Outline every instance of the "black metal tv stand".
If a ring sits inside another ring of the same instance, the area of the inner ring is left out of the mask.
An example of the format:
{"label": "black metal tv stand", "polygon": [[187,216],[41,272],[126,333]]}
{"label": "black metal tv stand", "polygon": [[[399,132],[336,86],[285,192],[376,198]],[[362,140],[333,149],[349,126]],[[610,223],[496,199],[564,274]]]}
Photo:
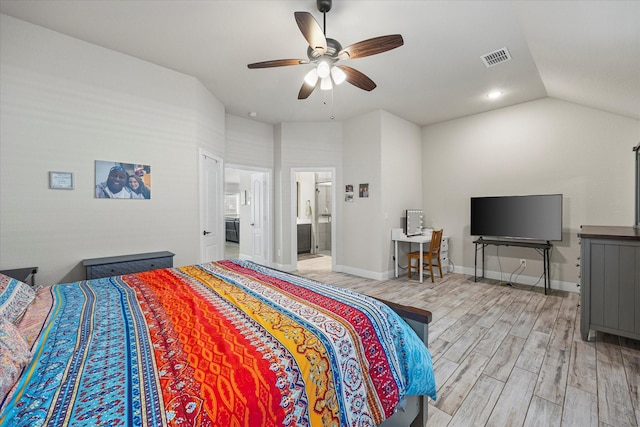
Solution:
{"label": "black metal tv stand", "polygon": [[[499,246],[511,246],[532,248],[539,252],[543,257],[544,294],[547,295],[547,289],[550,289],[550,252],[552,245],[549,241],[543,242],[538,242],[515,240],[503,240],[485,239],[481,237],[474,241],[475,246],[474,267],[474,281],[485,278],[485,247],[490,245]],[[482,276],[478,277],[477,272],[477,264],[478,246],[481,245],[482,255]]]}

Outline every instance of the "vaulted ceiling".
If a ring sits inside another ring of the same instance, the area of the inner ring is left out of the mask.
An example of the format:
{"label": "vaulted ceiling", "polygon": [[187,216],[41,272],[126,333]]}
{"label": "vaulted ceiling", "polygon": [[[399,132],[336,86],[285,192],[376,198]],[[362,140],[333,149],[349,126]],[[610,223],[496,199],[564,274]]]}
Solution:
{"label": "vaulted ceiling", "polygon": [[[265,1],[107,1],[101,0],[67,1],[0,0],[1,13],[196,77],[224,104],[228,113],[273,124],[282,122],[344,120],[380,108],[422,126],[546,97],[556,98],[640,120],[640,1],[382,1],[334,0],[332,9],[326,14],[326,35],[346,45],[385,34],[402,34],[405,45],[379,55],[340,61],[368,75],[378,86],[369,93],[345,82],[331,91],[316,91],[304,101],[296,97],[311,64],[263,69],[248,69],[248,63],[275,59],[306,58],[307,43],[294,19],[294,11],[309,11],[322,27],[323,19],[315,0]],[[487,68],[480,57],[506,47],[512,59]],[[502,91],[503,97],[492,101],[485,96],[492,90]]]}

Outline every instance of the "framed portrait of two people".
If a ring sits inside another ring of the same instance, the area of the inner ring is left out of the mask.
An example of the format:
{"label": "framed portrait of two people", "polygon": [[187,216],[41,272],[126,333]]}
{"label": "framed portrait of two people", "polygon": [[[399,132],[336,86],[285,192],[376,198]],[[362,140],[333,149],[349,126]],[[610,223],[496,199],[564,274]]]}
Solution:
{"label": "framed portrait of two people", "polygon": [[103,161],[95,160],[95,177],[96,181],[95,194],[95,198],[128,199],[151,199],[151,166],[147,165],[109,161]]}

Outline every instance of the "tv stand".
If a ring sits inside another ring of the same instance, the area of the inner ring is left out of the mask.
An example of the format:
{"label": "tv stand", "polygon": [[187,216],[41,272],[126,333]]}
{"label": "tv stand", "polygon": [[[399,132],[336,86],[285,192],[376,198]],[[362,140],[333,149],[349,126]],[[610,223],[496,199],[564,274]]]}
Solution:
{"label": "tv stand", "polygon": [[[475,245],[474,268],[474,281],[476,282],[480,279],[485,278],[485,247],[490,245],[497,246],[511,246],[532,248],[542,255],[543,259],[544,293],[547,294],[547,289],[550,289],[550,252],[552,245],[549,241],[543,242],[538,242],[515,240],[503,240],[485,239],[481,237],[473,242]],[[478,246],[481,245],[482,257],[482,276],[478,277],[477,272],[477,264]]]}

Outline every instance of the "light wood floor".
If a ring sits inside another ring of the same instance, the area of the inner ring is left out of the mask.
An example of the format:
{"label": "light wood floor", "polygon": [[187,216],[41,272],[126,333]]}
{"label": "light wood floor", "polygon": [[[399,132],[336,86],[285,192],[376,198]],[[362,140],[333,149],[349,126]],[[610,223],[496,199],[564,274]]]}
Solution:
{"label": "light wood floor", "polygon": [[434,361],[438,398],[430,404],[428,427],[455,426],[495,426],[504,427],[527,426],[640,426],[640,342],[598,332],[592,342],[582,341],[579,329],[579,294],[552,290],[546,297],[540,289],[517,284],[516,288],[493,281],[474,282],[472,277],[451,273],[432,284],[427,276],[421,285],[415,274],[410,281],[405,275],[397,279],[378,281],[329,271],[326,258],[299,262],[297,274],[403,304],[430,310],[434,314],[430,328],[429,347]]}

